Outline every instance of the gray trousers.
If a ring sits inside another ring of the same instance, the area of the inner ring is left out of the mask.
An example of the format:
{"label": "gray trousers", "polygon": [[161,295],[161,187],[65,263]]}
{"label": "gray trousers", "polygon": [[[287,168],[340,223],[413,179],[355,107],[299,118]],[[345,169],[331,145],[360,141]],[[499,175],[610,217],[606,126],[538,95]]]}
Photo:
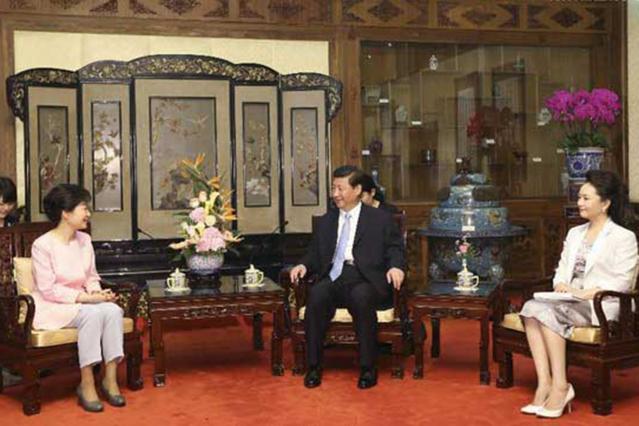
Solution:
{"label": "gray trousers", "polygon": [[78,347],[80,367],[91,366],[102,361],[109,362],[114,360],[119,363],[123,357],[123,310],[116,304],[109,302],[94,304],[82,304],[79,313],[69,325],[78,329]]}

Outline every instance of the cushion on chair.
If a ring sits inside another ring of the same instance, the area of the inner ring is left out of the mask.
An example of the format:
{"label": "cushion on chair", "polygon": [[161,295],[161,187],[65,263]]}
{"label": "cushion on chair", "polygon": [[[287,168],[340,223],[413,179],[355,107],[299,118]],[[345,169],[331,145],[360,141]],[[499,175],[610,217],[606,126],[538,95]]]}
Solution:
{"label": "cushion on chair", "polygon": [[[344,308],[337,309],[333,318],[332,317],[332,322],[348,323],[352,323],[352,318],[347,309]],[[383,310],[376,310],[378,323],[391,323],[394,319],[394,308]],[[305,315],[305,305],[299,309],[299,318],[303,320]]]}
{"label": "cushion on chair", "polygon": [[[601,329],[598,327],[574,327],[573,331],[568,340],[580,343],[593,344],[597,344],[601,342]],[[503,320],[500,325],[505,328],[517,331],[524,332],[524,325],[519,314],[517,313],[510,313],[505,315]]]}
{"label": "cushion on chair", "polygon": [[17,291],[19,295],[27,295],[32,293],[34,282],[32,272],[32,260],[28,257],[13,257],[13,274],[17,287]]}
{"label": "cushion on chair", "polygon": [[[77,342],[78,333],[77,328],[64,328],[57,330],[32,330],[30,338],[30,342],[33,347],[48,347]],[[134,321],[130,318],[123,318],[123,329],[125,334],[134,331]]]}

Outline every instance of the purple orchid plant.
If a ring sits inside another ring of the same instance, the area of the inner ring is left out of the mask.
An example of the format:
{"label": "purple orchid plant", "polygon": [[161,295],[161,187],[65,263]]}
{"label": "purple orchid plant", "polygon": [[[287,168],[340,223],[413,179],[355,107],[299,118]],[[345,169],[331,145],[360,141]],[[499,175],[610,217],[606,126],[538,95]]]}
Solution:
{"label": "purple orchid plant", "polygon": [[563,90],[557,91],[545,101],[545,105],[550,111],[554,120],[558,121],[564,128],[564,136],[559,142],[560,146],[568,152],[574,152],[577,148],[590,147],[599,147],[606,148],[608,144],[606,138],[601,132],[600,126],[610,126],[614,124],[621,110],[619,97],[615,92],[608,89],[594,89],[590,92],[582,89],[574,92]]}

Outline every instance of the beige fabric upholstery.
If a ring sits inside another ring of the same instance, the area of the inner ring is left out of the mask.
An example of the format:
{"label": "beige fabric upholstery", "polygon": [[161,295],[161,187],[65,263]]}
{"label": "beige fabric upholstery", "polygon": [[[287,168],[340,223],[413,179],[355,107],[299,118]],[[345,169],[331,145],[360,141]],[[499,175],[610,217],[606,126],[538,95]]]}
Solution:
{"label": "beige fabric upholstery", "polygon": [[34,281],[33,283],[32,266],[32,260],[28,257],[13,257],[13,271],[14,279],[17,285],[17,291],[19,295],[31,294],[33,289]]}
{"label": "beige fabric upholstery", "polygon": [[[599,344],[601,341],[601,329],[598,327],[575,327],[571,335],[568,340],[580,343],[593,344]],[[508,329],[524,332],[524,325],[519,314],[517,313],[509,313],[504,316],[504,320],[502,321],[501,326]]]}
{"label": "beige fabric upholstery", "polygon": [[[47,347],[78,342],[77,341],[78,332],[76,328],[65,328],[57,330],[32,330],[30,338],[30,342],[33,347]],[[130,318],[124,318],[123,323],[124,334],[134,331],[134,321]]]}
{"label": "beige fabric upholstery", "polygon": [[[77,342],[78,333],[76,328],[64,328],[57,330],[32,330],[30,337],[30,342],[33,347],[47,347]],[[32,263],[31,258],[23,257],[14,257],[13,262],[13,273],[19,295],[31,294],[33,289]],[[134,331],[134,321],[130,318],[124,318],[123,323],[124,334]],[[26,315],[26,306],[20,306],[19,323],[24,323]]]}
{"label": "beige fabric upholstery", "polygon": [[[394,321],[394,308],[383,310],[376,310],[378,323],[388,323]],[[352,318],[347,309],[341,308],[336,310],[336,312],[331,322],[352,323]],[[299,318],[303,320],[305,313],[305,305],[299,309]]]}

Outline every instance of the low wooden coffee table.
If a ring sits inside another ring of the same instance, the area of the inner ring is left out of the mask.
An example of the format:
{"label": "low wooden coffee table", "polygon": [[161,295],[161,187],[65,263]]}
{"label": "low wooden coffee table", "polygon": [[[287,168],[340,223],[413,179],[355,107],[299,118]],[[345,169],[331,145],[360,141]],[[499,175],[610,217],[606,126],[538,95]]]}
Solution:
{"label": "low wooden coffee table", "polygon": [[[214,324],[214,319],[224,317],[239,315],[250,315],[259,317],[263,313],[271,312],[273,316],[273,329],[271,341],[271,371],[273,375],[284,375],[282,359],[282,340],[284,332],[284,311],[285,305],[283,289],[268,278],[264,279],[263,287],[247,287],[243,286],[243,276],[221,276],[216,287],[193,289],[187,293],[166,292],[164,280],[147,280],[151,326],[151,346],[155,359],[154,386],[164,386],[166,379],[166,371],[163,332],[171,327],[187,323],[191,327],[208,327]],[[254,326],[254,349],[261,349],[262,344],[261,331],[261,323]]]}
{"label": "low wooden coffee table", "polygon": [[492,315],[492,309],[496,300],[498,284],[491,282],[481,282],[476,292],[461,292],[454,289],[455,283],[451,281],[430,281],[424,290],[417,291],[408,300],[409,310],[413,318],[413,327],[415,342],[414,349],[415,361],[414,378],[423,378],[423,348],[425,340],[425,335],[422,328],[422,317],[427,316],[431,319],[433,331],[431,351],[431,356],[436,359],[440,353],[439,320],[446,317],[475,319],[480,321],[480,335],[479,356],[480,384],[490,384],[490,375],[488,359],[489,335],[489,321]]}

